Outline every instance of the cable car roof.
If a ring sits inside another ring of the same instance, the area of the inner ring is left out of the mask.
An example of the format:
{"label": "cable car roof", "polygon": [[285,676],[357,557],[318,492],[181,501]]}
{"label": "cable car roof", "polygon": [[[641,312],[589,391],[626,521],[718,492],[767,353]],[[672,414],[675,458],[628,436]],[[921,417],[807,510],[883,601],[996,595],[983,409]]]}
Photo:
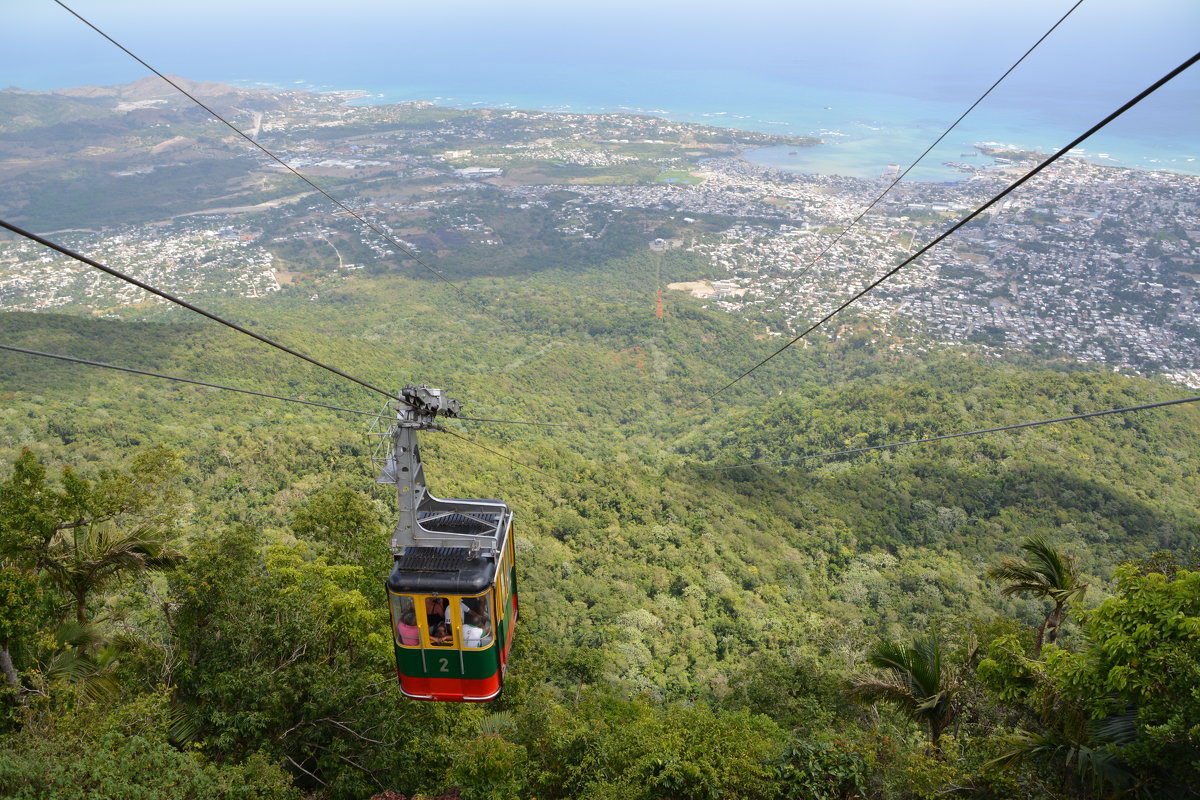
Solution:
{"label": "cable car roof", "polygon": [[497,562],[491,554],[477,553],[473,558],[470,549],[461,547],[407,547],[403,554],[396,557],[393,570],[387,581],[388,590],[399,593],[446,594],[476,595],[486,591],[495,578]]}

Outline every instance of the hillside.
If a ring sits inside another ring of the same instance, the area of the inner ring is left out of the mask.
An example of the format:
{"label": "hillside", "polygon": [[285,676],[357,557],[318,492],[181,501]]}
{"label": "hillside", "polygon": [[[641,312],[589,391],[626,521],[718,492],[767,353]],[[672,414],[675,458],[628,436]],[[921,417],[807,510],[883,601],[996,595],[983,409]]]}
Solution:
{"label": "hillside", "polygon": [[[0,92],[0,213],[57,239],[382,388],[418,382],[446,389],[473,417],[421,435],[427,479],[438,496],[505,499],[514,510],[521,623],[501,698],[481,706],[406,701],[398,690],[384,580],[397,498],[377,483],[370,425],[384,398],[7,234],[0,239],[0,343],[329,405],[338,411],[0,351],[0,796],[407,799],[1008,798],[1195,797],[1200,781],[1200,403],[847,456],[805,456],[1184,397],[1194,376],[1193,178],[1080,164],[970,228],[928,270],[907,274],[885,304],[858,306],[723,392],[708,395],[778,348],[783,337],[1004,179],[981,166],[961,184],[908,186],[812,275],[804,263],[876,182],[765,171],[739,157],[745,146],[819,144],[627,113],[589,114],[346,104],[350,97],[188,83],[388,233],[383,238],[259,161],[223,128],[148,83],[50,93]],[[1060,289],[1088,310],[1057,334],[1053,297]],[[1103,235],[1105,269],[1080,255]],[[1134,221],[1113,222],[1131,205],[1151,209]],[[708,286],[704,299],[664,286]],[[918,325],[925,303],[941,322]]]}
{"label": "hillside", "polygon": [[[708,411],[682,409],[762,348],[754,329],[680,298],[663,324],[644,311],[637,273],[656,266],[649,255],[615,257],[587,270],[552,270],[468,283],[495,296],[496,319],[465,309],[450,291],[392,276],[365,277],[324,290],[320,304],[291,289],[266,302],[217,301],[217,308],[386,386],[414,377],[451,388],[473,415],[574,423],[580,430],[481,425],[468,434],[541,473],[432,433],[424,441],[431,487],[444,496],[504,497],[517,511],[523,618],[505,696],[485,709],[404,702],[390,677],[386,608],[378,601],[392,498],[374,488],[363,422],[328,412],[7,354],[3,356],[5,462],[27,447],[54,472],[64,462],[94,477],[155,446],[178,453],[177,542],[187,559],[170,573],[112,584],[87,607],[97,629],[121,644],[111,713],[82,720],[68,676],[40,678],[50,704],[13,713],[0,780],[10,794],[31,775],[26,766],[54,751],[111,773],[112,787],[149,780],[142,772],[84,755],[95,740],[151,749],[181,781],[249,780],[266,797],[289,779],[318,796],[364,798],[384,788],[437,793],[456,785],[469,797],[812,796],[796,769],[854,779],[876,796],[921,796],[964,781],[999,796],[1023,774],[982,770],[1014,714],[979,685],[949,761],[926,761],[919,729],[881,706],[860,709],[842,693],[875,641],[939,631],[960,659],[1008,633],[1029,637],[1045,610],[1037,600],[1001,597],[984,571],[1038,532],[1079,558],[1091,605],[1116,592],[1115,566],[1165,549],[1182,558],[1197,545],[1199,410],[1185,407],[792,467],[701,472],[696,467],[776,458],[1179,396],[1166,384],[1083,370],[1057,362],[1014,364],[963,350],[908,356],[880,351],[863,323],[800,350]],[[6,343],[367,409],[376,401],[228,332],[171,313],[152,324],[49,315],[7,314],[0,318]],[[26,636],[11,639],[17,668],[30,671],[56,653]],[[335,537],[306,511],[332,504],[352,528]],[[185,740],[207,756],[193,764],[168,745]],[[432,741],[454,754],[440,763],[417,756]],[[76,774],[65,768],[27,786],[59,786]],[[49,606],[28,623],[51,633],[56,613]],[[1069,622],[1066,647],[1087,647]],[[1064,796],[1044,779],[1040,796]]]}

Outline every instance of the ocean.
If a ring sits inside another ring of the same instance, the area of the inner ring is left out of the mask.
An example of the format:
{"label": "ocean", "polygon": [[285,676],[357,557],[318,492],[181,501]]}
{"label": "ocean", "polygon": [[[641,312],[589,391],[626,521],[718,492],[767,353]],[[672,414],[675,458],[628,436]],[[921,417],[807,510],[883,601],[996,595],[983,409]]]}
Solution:
{"label": "ocean", "polygon": [[[631,92],[618,99],[606,99],[603,91],[564,102],[568,94],[542,95],[509,91],[478,92],[462,86],[456,91],[414,87],[398,89],[363,86],[372,95],[360,102],[378,103],[425,100],[456,107],[527,108],[558,111],[650,113],[670,119],[777,134],[819,137],[824,143],[816,147],[772,146],[747,152],[748,159],[771,167],[814,173],[877,179],[892,163],[907,168],[975,99],[958,102],[841,88],[757,84],[752,92],[743,84],[723,87],[718,79],[705,81],[703,96],[665,97],[657,93],[642,98]],[[947,162],[970,164],[980,162],[977,143],[1004,144],[1016,149],[1055,152],[1113,109],[1098,104],[1091,119],[1082,107],[1069,113],[1045,113],[1013,106],[976,108],[907,177],[917,181],[953,181],[964,176]],[[1074,155],[1102,164],[1200,175],[1200,141],[1195,141],[1195,130],[1172,132],[1153,118],[1171,115],[1174,109],[1153,96],[1129,113],[1129,122],[1119,120],[1076,149]]]}
{"label": "ocean", "polygon": [[[1009,0],[1002,11],[934,0],[898,4],[874,0],[821,9],[764,0],[725,4],[582,0],[569,4],[515,0],[502,6],[473,0],[411,8],[381,0],[346,0],[334,6],[312,2],[179,0],[168,7],[146,0],[75,0],[73,7],[164,72],[246,86],[366,91],[366,103],[423,100],[458,107],[522,108],[582,112],[627,111],[764,132],[822,137],[826,144],[810,148],[767,148],[748,152],[750,159],[779,168],[874,178],[892,164],[906,166],[1071,5],[1052,8],[1043,0]],[[912,173],[909,179],[947,181],[961,176],[943,162],[969,161],[978,141],[1052,152],[1193,53],[1200,6],[1192,0],[1148,0],[1135,10],[1119,0],[1088,0]],[[31,90],[127,82],[148,72],[50,2],[9,7],[0,40],[0,82]],[[1108,164],[1200,175],[1200,77],[1197,66],[1082,146],[1080,155]]]}

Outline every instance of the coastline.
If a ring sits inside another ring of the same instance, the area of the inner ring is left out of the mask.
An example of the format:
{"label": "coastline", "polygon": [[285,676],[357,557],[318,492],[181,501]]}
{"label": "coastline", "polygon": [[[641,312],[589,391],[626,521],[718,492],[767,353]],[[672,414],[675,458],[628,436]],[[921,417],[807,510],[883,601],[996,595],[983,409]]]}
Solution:
{"label": "coastline", "polygon": [[[788,107],[783,114],[780,108],[699,110],[668,107],[660,102],[652,105],[564,103],[548,98],[511,96],[505,99],[482,93],[468,96],[460,92],[436,93],[430,89],[340,88],[297,81],[289,85],[257,81],[235,81],[231,84],[245,88],[309,91],[345,97],[348,105],[385,105],[419,101],[462,110],[524,110],[557,113],[603,114],[608,113],[634,114],[776,136],[821,138],[822,145],[804,149],[809,158],[797,160],[798,166],[778,158],[768,161],[747,159],[773,168],[832,176],[878,178],[890,163],[907,167],[945,128],[940,118],[954,119],[944,110],[949,104],[916,101],[905,97],[830,90],[821,92],[822,99]],[[1075,134],[1031,119],[1013,120],[1009,114],[993,110],[969,118],[921,162],[908,179],[940,183],[961,180],[963,173],[945,165],[979,144],[1006,142],[1005,149],[1051,153]],[[1102,132],[1071,155],[1099,165],[1200,176],[1200,143],[1194,156],[1176,143],[1166,142],[1161,152],[1154,142],[1126,139]]]}

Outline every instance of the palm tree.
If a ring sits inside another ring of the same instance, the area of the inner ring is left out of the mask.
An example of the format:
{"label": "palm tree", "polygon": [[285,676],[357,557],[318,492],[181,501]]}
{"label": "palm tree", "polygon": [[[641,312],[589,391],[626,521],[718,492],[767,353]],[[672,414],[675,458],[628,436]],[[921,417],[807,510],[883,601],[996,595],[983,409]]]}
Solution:
{"label": "palm tree", "polygon": [[179,563],[184,556],[170,545],[168,531],[149,529],[122,530],[111,522],[83,526],[58,532],[47,547],[46,570],[54,583],[73,599],[76,621],[81,624],[87,622],[86,607],[88,595],[103,589],[123,576],[142,574],[149,571],[168,569]]}
{"label": "palm tree", "polygon": [[883,677],[869,677],[858,680],[850,687],[849,694],[857,700],[873,702],[882,701],[895,705],[912,718],[925,724],[934,750],[940,754],[940,736],[953,721],[957,712],[953,704],[958,687],[946,668],[940,643],[936,635],[915,638],[911,645],[889,641],[879,643],[867,655],[867,662],[885,673]]}
{"label": "palm tree", "polygon": [[79,689],[83,697],[94,702],[102,702],[113,699],[118,694],[119,686],[116,673],[119,666],[119,657],[124,647],[122,642],[109,643],[97,629],[88,624],[68,621],[61,624],[54,633],[58,645],[41,665],[37,679],[43,684],[42,692],[57,683],[74,685]]}
{"label": "palm tree", "polygon": [[1000,590],[1003,595],[1029,595],[1053,600],[1055,604],[1039,627],[1035,644],[1034,657],[1040,656],[1044,642],[1055,643],[1072,602],[1082,599],[1088,585],[1079,581],[1076,560],[1057,551],[1042,536],[1033,536],[1026,539],[1020,546],[1027,554],[1025,560],[1007,558],[998,566],[988,570],[988,575],[994,580],[1009,582]]}
{"label": "palm tree", "polygon": [[1069,726],[1062,726],[1041,732],[1019,730],[997,739],[1004,747],[1000,755],[985,763],[984,770],[1002,770],[1026,762],[1036,764],[1042,769],[1058,774],[1065,789],[1078,795],[1119,796],[1133,789],[1137,781],[1129,765],[1122,757],[1120,749],[1134,743],[1138,738],[1136,708],[1125,713],[1111,715],[1103,720],[1092,720],[1074,730]]}

